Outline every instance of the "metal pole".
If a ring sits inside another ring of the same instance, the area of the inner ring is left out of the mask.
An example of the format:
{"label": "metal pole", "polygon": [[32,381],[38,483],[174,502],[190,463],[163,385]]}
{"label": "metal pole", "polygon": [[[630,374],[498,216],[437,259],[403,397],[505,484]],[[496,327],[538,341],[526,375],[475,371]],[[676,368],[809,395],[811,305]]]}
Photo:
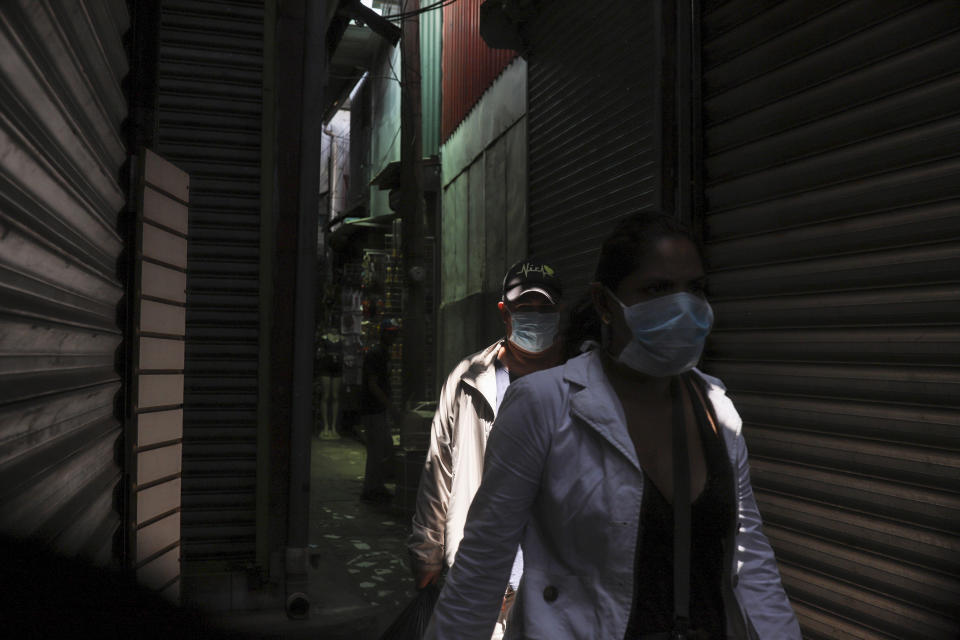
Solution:
{"label": "metal pole", "polygon": [[[419,27],[419,15],[403,20],[401,43],[401,194],[399,211],[402,218],[402,248],[404,273],[403,326],[402,366],[403,370],[403,398],[406,403],[424,398],[425,335],[423,318],[425,314],[425,275],[423,250],[424,216],[421,127],[421,87]],[[402,5],[402,12],[407,13],[418,11],[420,5],[419,0],[406,0]]]}
{"label": "metal pole", "polygon": [[311,439],[313,428],[313,364],[315,325],[317,230],[319,210],[319,183],[322,135],[322,109],[326,53],[325,28],[326,3],[321,0],[306,0],[304,10],[304,35],[300,145],[297,257],[294,308],[293,392],[292,396],[290,454],[290,484],[286,559],[287,613],[292,617],[307,617],[309,610],[307,595],[307,547],[308,537]]}
{"label": "metal pole", "polygon": [[256,499],[256,565],[268,573],[271,548],[270,533],[271,415],[271,355],[273,322],[274,260],[275,245],[276,203],[273,195],[276,184],[274,171],[275,157],[277,99],[276,50],[277,0],[266,0],[264,7],[264,35],[263,108],[261,142],[261,167],[260,186],[262,195],[260,204],[259,309],[257,434]]}

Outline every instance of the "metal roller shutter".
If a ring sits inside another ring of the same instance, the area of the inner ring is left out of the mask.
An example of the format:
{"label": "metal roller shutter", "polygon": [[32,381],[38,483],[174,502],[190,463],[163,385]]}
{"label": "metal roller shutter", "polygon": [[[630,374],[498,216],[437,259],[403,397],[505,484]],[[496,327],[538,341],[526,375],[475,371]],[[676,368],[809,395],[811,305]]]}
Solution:
{"label": "metal roller shutter", "polygon": [[555,267],[563,279],[568,301],[585,291],[594,271],[601,241],[612,230],[612,222],[633,211],[653,206],[658,193],[655,154],[655,90],[658,82],[653,3],[603,1],[586,4],[578,2],[549,3],[532,24],[528,62],[529,254]]}
{"label": "metal roller shutter", "polygon": [[115,455],[122,430],[114,407],[120,408],[121,378],[114,358],[123,338],[118,322],[118,307],[124,292],[116,271],[124,244],[116,229],[127,198],[117,179],[127,156],[120,128],[128,110],[120,83],[128,70],[121,39],[130,21],[123,0],[64,2],[5,1],[0,17],[0,249],[0,515],[0,529],[9,534],[37,536],[61,552],[84,555],[103,565],[117,561],[112,545],[120,524],[115,497],[121,474]]}
{"label": "metal roller shutter", "polygon": [[711,292],[718,323],[707,352],[706,369],[724,379],[744,419],[755,488],[787,587],[807,638],[958,638],[957,604],[960,600],[960,369],[960,12],[957,2],[790,2],[705,3],[702,18],[705,232]]}
{"label": "metal roller shutter", "polygon": [[264,4],[256,0],[206,1],[162,0],[161,9],[158,95],[158,152],[190,175],[189,246],[187,289],[182,508],[184,571],[202,561],[245,563],[254,561],[256,518],[255,499],[257,410],[260,172]]}

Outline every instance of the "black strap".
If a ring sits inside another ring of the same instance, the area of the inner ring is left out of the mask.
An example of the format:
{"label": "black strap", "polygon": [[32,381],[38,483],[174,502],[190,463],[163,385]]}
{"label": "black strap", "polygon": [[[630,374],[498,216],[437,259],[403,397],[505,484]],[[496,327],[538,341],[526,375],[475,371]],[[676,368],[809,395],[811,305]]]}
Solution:
{"label": "black strap", "polygon": [[689,625],[689,589],[691,541],[690,478],[686,427],[682,396],[678,376],[671,381],[672,408],[673,492],[674,531],[674,626],[671,638],[680,639],[687,637]]}

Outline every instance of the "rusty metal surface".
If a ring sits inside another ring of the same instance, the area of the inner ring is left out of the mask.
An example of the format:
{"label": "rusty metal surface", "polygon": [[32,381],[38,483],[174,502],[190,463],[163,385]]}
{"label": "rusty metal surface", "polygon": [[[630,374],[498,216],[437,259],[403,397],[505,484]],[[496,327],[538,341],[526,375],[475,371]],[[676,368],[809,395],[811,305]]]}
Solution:
{"label": "rusty metal surface", "polygon": [[460,0],[443,7],[442,60],[442,109],[441,142],[446,141],[494,80],[517,54],[513,51],[490,49],[479,35],[479,21],[481,0]]}
{"label": "rusty metal surface", "polygon": [[717,323],[703,366],[723,379],[744,419],[755,488],[783,574],[806,637],[954,638],[958,632],[955,606],[960,597],[957,524],[960,520],[960,267],[960,159],[957,142],[960,76],[953,61],[960,57],[960,12],[955,3],[855,2],[757,4],[732,2],[705,11],[703,25],[706,256]]}

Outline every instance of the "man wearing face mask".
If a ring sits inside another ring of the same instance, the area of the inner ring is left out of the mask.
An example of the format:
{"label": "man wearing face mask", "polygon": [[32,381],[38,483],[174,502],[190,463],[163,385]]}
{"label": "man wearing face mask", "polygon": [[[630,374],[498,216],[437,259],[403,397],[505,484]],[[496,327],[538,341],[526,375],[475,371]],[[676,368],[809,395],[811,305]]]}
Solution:
{"label": "man wearing face mask", "polygon": [[[438,580],[444,569],[452,565],[462,536],[468,509],[481,481],[486,441],[504,393],[511,382],[529,373],[562,364],[562,344],[558,336],[562,287],[559,278],[551,266],[532,260],[521,260],[509,269],[503,281],[502,298],[498,305],[505,327],[505,337],[481,351],[463,359],[449,375],[441,391],[437,411],[432,422],[430,446],[421,478],[408,546],[417,588],[422,588]],[[499,620],[493,638],[502,636],[505,618],[522,571],[522,556],[518,549]]]}

